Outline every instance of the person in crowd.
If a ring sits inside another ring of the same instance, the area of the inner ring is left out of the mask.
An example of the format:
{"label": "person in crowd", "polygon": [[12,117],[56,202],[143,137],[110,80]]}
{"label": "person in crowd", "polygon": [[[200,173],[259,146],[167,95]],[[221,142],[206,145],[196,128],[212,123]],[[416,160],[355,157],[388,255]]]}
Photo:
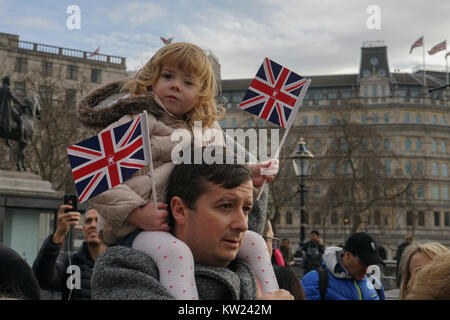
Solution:
{"label": "person in crowd", "polygon": [[[185,277],[187,269],[195,270],[195,279],[187,286],[193,286],[196,281],[199,299],[213,300],[218,299],[228,300],[241,299],[248,300],[257,299],[294,299],[290,293],[282,289],[261,296],[257,295],[257,286],[254,274],[250,268],[249,256],[240,255],[244,237],[248,228],[249,214],[262,214],[252,210],[254,190],[251,171],[246,164],[228,164],[225,160],[222,164],[207,164],[181,163],[176,165],[169,178],[167,197],[170,229],[175,238],[166,247],[176,246],[181,242],[187,246],[193,257],[193,262],[187,268],[176,263],[169,266],[166,272],[181,278]],[[95,266],[92,279],[92,294],[95,299],[174,299],[173,289],[185,294],[187,299],[192,299],[187,288],[173,282],[168,288],[161,283],[158,270],[160,264],[147,254],[128,245],[134,241],[126,241],[128,246],[112,246],[100,257]],[[163,249],[163,244],[155,244],[156,250]],[[263,272],[271,265],[267,264],[261,268]],[[130,238],[138,236],[142,231],[137,231]],[[162,261],[167,254],[161,250]],[[186,256],[180,255],[176,259],[184,260]],[[268,247],[262,252],[268,255]]]}
{"label": "person in crowd", "polygon": [[7,299],[34,300],[40,300],[40,289],[36,278],[27,262],[14,250],[6,246],[0,245],[0,299]]}
{"label": "person in crowd", "polygon": [[293,256],[292,251],[290,247],[290,240],[286,238],[283,238],[281,242],[280,251],[282,253],[284,261],[286,266],[292,266],[294,262],[293,260]]}
{"label": "person in crowd", "polygon": [[[80,248],[75,252],[61,251],[63,241],[65,237],[69,232],[71,225],[77,225],[80,219],[80,213],[76,211],[70,211],[72,205],[61,205],[58,212],[58,224],[55,233],[48,236],[44,241],[33,264],[32,268],[41,288],[51,291],[61,292],[63,300],[90,300],[90,283],[92,271],[95,262],[102,253],[106,250],[106,246],[98,239],[97,229],[98,211],[92,208],[88,209],[85,214],[84,223],[82,228],[85,240]],[[77,269],[69,268],[70,265],[80,269],[78,274]],[[79,275],[80,279],[71,278]]]}
{"label": "person in crowd", "polygon": [[311,230],[310,241],[306,242],[302,248],[302,256],[303,254],[302,266],[304,270],[304,274],[308,273],[309,271],[318,269],[322,263],[322,257],[325,251],[325,247],[321,238],[320,237],[320,233],[316,230]]}
{"label": "person in crowd", "polygon": [[288,291],[293,295],[295,300],[306,300],[305,294],[300,281],[296,276],[290,267],[274,266],[274,270],[277,280],[280,289],[284,289]]}
{"label": "person in crowd", "polygon": [[[193,258],[187,247],[170,233],[167,221],[169,204],[163,203],[169,175],[174,166],[172,159],[173,150],[181,143],[171,138],[174,131],[187,133],[190,137],[183,136],[182,143],[189,143],[191,135],[196,130],[195,122],[201,123],[199,132],[203,137],[202,145],[223,145],[223,135],[217,121],[222,115],[216,104],[217,85],[213,70],[205,51],[192,43],[178,42],[163,47],[137,72],[135,77],[125,82],[116,82],[108,84],[87,95],[80,103],[79,112],[81,122],[90,126],[111,128],[130,121],[138,117],[140,112],[146,111],[153,159],[154,175],[146,168],[137,172],[134,176],[123,183],[90,199],[89,203],[98,210],[101,217],[99,228],[100,238],[108,245],[119,245],[122,240],[137,230],[144,230],[131,240],[133,248],[143,251],[157,261],[161,282],[177,299],[184,299],[187,295],[198,300],[198,294],[194,278],[194,270],[190,268]],[[265,264],[266,252],[259,252],[258,249],[265,250],[265,242],[257,232],[249,231],[245,235],[242,250],[260,263],[255,264],[254,272],[261,281],[265,293],[273,292],[277,284],[272,280],[273,271],[271,267],[264,268],[265,272],[261,272],[260,264]],[[271,161],[250,165],[254,187],[260,187],[264,181],[270,182],[275,178],[272,174],[261,175],[261,168],[269,169],[273,166]],[[185,269],[184,277],[174,277],[174,273],[168,272],[173,264]],[[174,280],[178,286],[186,287],[187,293],[174,290]],[[177,242],[179,246],[168,248],[163,244]],[[155,192],[158,203],[151,202]],[[155,185],[156,190],[152,190],[152,178]],[[166,252],[160,257],[161,250]],[[179,250],[175,255],[173,250]],[[170,254],[164,250],[171,250]],[[178,257],[183,255],[182,261]]]}
{"label": "person in crowd", "polygon": [[431,261],[420,269],[416,271],[413,282],[405,299],[408,300],[450,300],[450,250],[448,252],[434,256]]}
{"label": "person in crowd", "polygon": [[265,239],[271,261],[272,265],[277,265],[284,266],[284,260],[282,254],[279,249],[280,239],[280,238],[274,236],[274,234],[272,226],[270,219],[267,219],[265,225],[263,233],[263,238]]}
{"label": "person in crowd", "polygon": [[377,246],[372,237],[366,233],[360,232],[352,235],[346,240],[344,248],[336,247],[327,247],[324,254],[324,261],[320,269],[311,271],[303,276],[301,281],[307,300],[384,300],[385,298],[383,285],[375,278],[375,287],[372,283],[372,279],[368,279],[367,270],[370,265],[381,264],[383,263],[376,250]]}
{"label": "person in crowd", "polygon": [[416,271],[422,268],[431,261],[435,256],[444,254],[450,251],[448,248],[437,242],[429,242],[421,244],[412,242],[404,251],[400,263],[401,277],[401,281],[399,299],[405,299],[413,285]]}
{"label": "person in crowd", "polygon": [[406,235],[404,242],[401,243],[397,248],[396,253],[394,258],[396,261],[396,276],[397,286],[400,286],[401,281],[400,270],[400,263],[403,252],[407,246],[409,246],[413,241],[413,237],[409,235],[407,237]]}

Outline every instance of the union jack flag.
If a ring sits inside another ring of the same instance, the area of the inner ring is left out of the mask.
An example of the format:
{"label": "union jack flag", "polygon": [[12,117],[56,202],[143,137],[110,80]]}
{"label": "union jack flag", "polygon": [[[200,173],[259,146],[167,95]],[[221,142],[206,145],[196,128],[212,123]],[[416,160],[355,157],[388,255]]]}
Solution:
{"label": "union jack flag", "polygon": [[301,91],[308,79],[304,78],[275,62],[267,58],[265,58],[243,99],[239,106],[239,108],[256,115],[261,118],[269,121],[285,128],[290,125],[289,119],[295,116],[294,108],[297,101],[300,97]]}
{"label": "union jack flag", "polygon": [[72,168],[72,172],[78,196],[80,202],[84,202],[89,199],[124,182],[136,172],[147,165],[144,151],[142,129],[142,114],[136,119],[101,133],[71,146],[67,148],[70,163]]}
{"label": "union jack flag", "polygon": [[429,55],[432,55],[442,50],[446,50],[446,41],[444,41],[436,45],[429,51],[428,50]]}

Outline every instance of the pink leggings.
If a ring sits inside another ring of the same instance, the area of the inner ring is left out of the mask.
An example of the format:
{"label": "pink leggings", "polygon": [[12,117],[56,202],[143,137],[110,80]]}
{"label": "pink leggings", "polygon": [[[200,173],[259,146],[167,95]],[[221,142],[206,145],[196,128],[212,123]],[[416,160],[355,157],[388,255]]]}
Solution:
{"label": "pink leggings", "polygon": [[[198,295],[194,273],[194,262],[192,253],[187,245],[183,242],[167,232],[155,231],[145,231],[138,234],[133,243],[132,248],[139,250],[149,255],[158,267],[160,282],[177,300],[198,300]],[[263,295],[270,294],[279,289],[270,259],[266,243],[260,235],[252,231],[246,231],[238,255],[241,259],[245,259],[258,280],[260,281]]]}

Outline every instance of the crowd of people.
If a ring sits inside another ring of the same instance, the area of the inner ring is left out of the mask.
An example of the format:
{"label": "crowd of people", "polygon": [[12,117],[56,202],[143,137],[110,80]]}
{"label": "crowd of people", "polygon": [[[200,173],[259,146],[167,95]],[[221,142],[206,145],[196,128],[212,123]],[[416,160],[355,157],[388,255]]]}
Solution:
{"label": "crowd of people", "polygon": [[[215,102],[217,89],[213,70],[203,49],[191,44],[182,42],[163,46],[130,81],[110,83],[89,93],[79,104],[79,120],[88,127],[109,129],[136,118],[140,112],[147,111],[154,170],[141,170],[127,181],[90,199],[90,208],[85,212],[83,230],[85,241],[76,252],[61,251],[62,244],[72,225],[79,224],[80,214],[69,205],[61,205],[56,231],[45,239],[31,269],[12,249],[0,248],[0,267],[17,264],[13,273],[1,272],[0,293],[5,298],[39,299],[39,288],[61,292],[63,300],[102,299],[255,300],[385,300],[382,282],[367,271],[370,266],[383,264],[376,242],[369,234],[361,232],[350,235],[342,247],[326,246],[317,230],[311,230],[311,239],[301,247],[303,275],[301,279],[293,272],[294,259],[288,238],[276,238],[268,214],[267,188],[260,199],[254,199],[260,187],[274,180],[278,165],[276,161],[253,164],[227,161],[235,158],[234,148],[225,145],[222,133],[216,122],[222,114]],[[448,248],[438,244],[418,244],[411,242],[398,257],[401,280],[400,299],[450,299],[448,287],[437,280],[449,281]],[[202,131],[216,129],[219,135],[204,135],[200,146],[184,145],[182,150],[193,157],[199,152],[203,155],[211,142],[219,146],[211,153],[220,163],[201,162],[175,163],[171,161],[172,150],[180,142],[170,140],[174,130],[185,129],[191,133],[194,121],[202,121]],[[152,201],[156,194],[157,204]],[[429,283],[437,284],[430,289]]]}

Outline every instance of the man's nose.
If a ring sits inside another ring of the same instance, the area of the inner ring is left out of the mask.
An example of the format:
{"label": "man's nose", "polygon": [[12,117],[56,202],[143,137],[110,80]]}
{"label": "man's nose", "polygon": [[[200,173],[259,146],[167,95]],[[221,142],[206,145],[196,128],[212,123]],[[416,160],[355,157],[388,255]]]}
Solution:
{"label": "man's nose", "polygon": [[242,210],[238,210],[240,211],[236,212],[234,220],[231,226],[233,230],[238,230],[242,232],[244,232],[248,230],[248,221],[247,217],[243,211]]}

